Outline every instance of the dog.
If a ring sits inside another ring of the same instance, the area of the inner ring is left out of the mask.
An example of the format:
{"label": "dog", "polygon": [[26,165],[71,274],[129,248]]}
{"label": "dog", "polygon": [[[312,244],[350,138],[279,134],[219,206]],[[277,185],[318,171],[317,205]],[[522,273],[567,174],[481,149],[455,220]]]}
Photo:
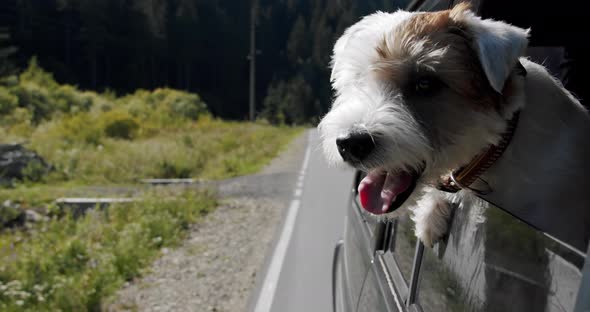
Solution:
{"label": "dog", "polygon": [[[462,3],[449,10],[434,12],[408,12],[401,10],[391,13],[377,12],[364,18],[346,30],[336,43],[333,50],[331,80],[335,95],[332,107],[318,125],[324,154],[331,163],[345,163],[368,173],[357,188],[364,212],[383,220],[392,219],[409,210],[415,223],[415,234],[426,246],[433,246],[448,230],[453,207],[460,207],[465,198],[491,196],[509,206],[514,197],[522,209],[530,209],[541,202],[555,206],[555,222],[570,222],[573,228],[582,231],[586,243],[589,235],[588,214],[580,220],[559,220],[560,211],[570,210],[570,216],[587,209],[589,202],[586,193],[590,186],[586,161],[590,156],[585,137],[590,131],[588,112],[571,93],[542,66],[525,58],[530,30],[517,27],[504,22],[478,17],[467,4]],[[524,188],[539,195],[518,199],[518,193]],[[521,185],[509,184],[517,175]],[[572,233],[565,233],[560,237],[577,236],[572,228]],[[565,196],[571,205],[562,207]]]}

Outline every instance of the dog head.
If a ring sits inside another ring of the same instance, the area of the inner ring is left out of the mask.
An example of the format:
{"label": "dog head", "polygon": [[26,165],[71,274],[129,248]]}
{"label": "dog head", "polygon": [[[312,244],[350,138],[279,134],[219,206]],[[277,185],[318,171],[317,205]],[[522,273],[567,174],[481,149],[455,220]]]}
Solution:
{"label": "dog head", "polygon": [[430,13],[398,11],[394,13],[376,13],[366,17],[346,30],[336,43],[333,52],[331,83],[335,92],[335,99],[331,110],[322,120],[319,126],[324,151],[328,159],[335,163],[343,161],[368,173],[359,187],[363,207],[375,214],[388,213],[403,204],[412,193],[416,184],[434,183],[441,175],[458,166],[463,165],[489,145],[497,142],[506,126],[506,120],[519,108],[515,101],[506,100],[519,92],[519,81],[511,74],[528,44],[528,31],[502,22],[478,18],[464,3],[450,10]]}

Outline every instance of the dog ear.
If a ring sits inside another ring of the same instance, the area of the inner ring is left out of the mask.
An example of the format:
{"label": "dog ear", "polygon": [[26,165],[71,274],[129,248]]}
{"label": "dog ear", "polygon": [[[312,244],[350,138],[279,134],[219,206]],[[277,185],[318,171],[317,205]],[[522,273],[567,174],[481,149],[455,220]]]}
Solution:
{"label": "dog ear", "polygon": [[461,4],[451,10],[450,17],[456,22],[464,27],[473,37],[473,47],[477,53],[483,69],[491,86],[498,92],[501,93],[505,82],[512,71],[517,62],[519,57],[524,55],[526,51],[530,29],[523,29],[503,22],[490,19],[482,19],[469,10],[469,6]]}

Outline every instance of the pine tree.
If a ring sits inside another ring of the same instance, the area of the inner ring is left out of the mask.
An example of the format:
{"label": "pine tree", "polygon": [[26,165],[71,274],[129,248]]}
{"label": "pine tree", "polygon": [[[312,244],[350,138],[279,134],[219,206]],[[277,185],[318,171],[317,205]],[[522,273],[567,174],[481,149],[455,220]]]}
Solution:
{"label": "pine tree", "polygon": [[11,57],[15,55],[18,50],[18,48],[11,43],[11,36],[9,31],[7,27],[0,27],[0,78],[11,74],[15,72],[16,68],[14,64],[11,60]]}

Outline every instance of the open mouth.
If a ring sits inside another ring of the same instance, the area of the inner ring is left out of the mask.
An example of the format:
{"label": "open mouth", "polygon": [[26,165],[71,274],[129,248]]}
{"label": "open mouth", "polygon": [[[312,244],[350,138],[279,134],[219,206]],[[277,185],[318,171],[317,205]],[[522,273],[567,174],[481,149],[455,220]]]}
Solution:
{"label": "open mouth", "polygon": [[362,207],[369,212],[378,215],[394,211],[404,203],[414,190],[420,174],[413,172],[400,171],[392,172],[385,171],[382,169],[376,169],[369,172],[361,182],[358,187],[358,191]]}

